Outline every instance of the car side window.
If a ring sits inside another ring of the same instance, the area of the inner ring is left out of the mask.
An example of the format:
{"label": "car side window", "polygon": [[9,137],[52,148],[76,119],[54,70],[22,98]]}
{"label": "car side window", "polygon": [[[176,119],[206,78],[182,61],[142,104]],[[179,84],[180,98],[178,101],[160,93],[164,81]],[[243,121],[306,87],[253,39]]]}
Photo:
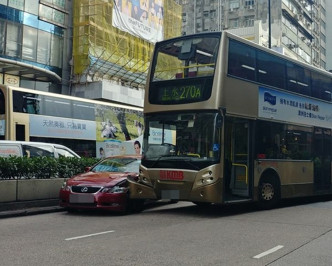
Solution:
{"label": "car side window", "polygon": [[56,148],[56,152],[57,152],[59,157],[77,157],[69,151],[64,149],[58,148]]}
{"label": "car side window", "polygon": [[22,145],[23,150],[25,155],[28,157],[38,157],[42,156],[51,157],[55,157],[52,148],[47,146],[38,146],[26,145]]}

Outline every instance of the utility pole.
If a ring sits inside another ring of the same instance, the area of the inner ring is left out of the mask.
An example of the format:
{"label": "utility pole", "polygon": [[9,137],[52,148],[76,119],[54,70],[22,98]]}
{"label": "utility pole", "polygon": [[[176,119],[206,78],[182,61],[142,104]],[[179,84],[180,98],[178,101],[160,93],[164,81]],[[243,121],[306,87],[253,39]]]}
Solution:
{"label": "utility pole", "polygon": [[268,39],[268,45],[270,49],[271,47],[271,0],[268,0],[268,24],[269,28]]}

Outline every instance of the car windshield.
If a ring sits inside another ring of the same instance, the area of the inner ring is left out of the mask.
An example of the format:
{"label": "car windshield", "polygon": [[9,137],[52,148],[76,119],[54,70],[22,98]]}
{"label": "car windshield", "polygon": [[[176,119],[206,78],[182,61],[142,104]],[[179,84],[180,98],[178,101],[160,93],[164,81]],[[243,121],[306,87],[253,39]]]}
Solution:
{"label": "car windshield", "polygon": [[146,123],[147,129],[145,130],[144,141],[144,160],[156,161],[169,160],[198,162],[199,161],[213,161],[218,160],[220,153],[220,140],[219,133],[221,125],[221,119],[217,112],[193,112],[189,113],[153,114],[146,116]]}
{"label": "car windshield", "polygon": [[140,159],[132,158],[106,158],[100,162],[95,166],[91,169],[91,171],[96,172],[134,172],[138,173],[139,169],[140,161]]}

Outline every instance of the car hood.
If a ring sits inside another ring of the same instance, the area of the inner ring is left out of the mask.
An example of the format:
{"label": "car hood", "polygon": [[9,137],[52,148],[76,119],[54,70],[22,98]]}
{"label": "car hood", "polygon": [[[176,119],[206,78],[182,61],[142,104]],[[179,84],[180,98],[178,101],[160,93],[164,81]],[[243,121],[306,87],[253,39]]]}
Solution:
{"label": "car hood", "polygon": [[67,181],[67,185],[72,186],[82,185],[87,186],[113,186],[120,182],[121,181],[125,180],[130,175],[137,175],[137,173],[132,173],[104,172],[98,172],[100,173],[92,172],[86,172],[88,173],[83,173],[75,176],[71,178]]}

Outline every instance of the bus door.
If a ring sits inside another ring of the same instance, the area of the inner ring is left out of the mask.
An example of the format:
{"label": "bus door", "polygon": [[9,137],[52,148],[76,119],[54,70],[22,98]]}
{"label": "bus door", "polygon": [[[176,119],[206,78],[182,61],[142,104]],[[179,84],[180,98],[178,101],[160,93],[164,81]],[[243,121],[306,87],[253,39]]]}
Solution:
{"label": "bus door", "polygon": [[331,129],[315,128],[314,131],[314,143],[313,147],[314,149],[313,153],[315,155],[313,159],[314,165],[314,179],[315,189],[320,190],[329,189],[331,185],[331,158],[332,154],[331,147],[332,149],[331,136]]}
{"label": "bus door", "polygon": [[13,125],[11,128],[10,136],[9,138],[10,140],[23,141],[29,141],[29,116],[26,114],[15,113],[13,119]]}
{"label": "bus door", "polygon": [[249,189],[251,184],[250,179],[249,161],[249,157],[250,137],[250,123],[248,120],[240,119],[230,119],[226,121],[225,150],[225,177],[227,177],[228,175],[229,181],[225,183],[225,201],[227,202],[245,200],[249,199],[250,193]]}

